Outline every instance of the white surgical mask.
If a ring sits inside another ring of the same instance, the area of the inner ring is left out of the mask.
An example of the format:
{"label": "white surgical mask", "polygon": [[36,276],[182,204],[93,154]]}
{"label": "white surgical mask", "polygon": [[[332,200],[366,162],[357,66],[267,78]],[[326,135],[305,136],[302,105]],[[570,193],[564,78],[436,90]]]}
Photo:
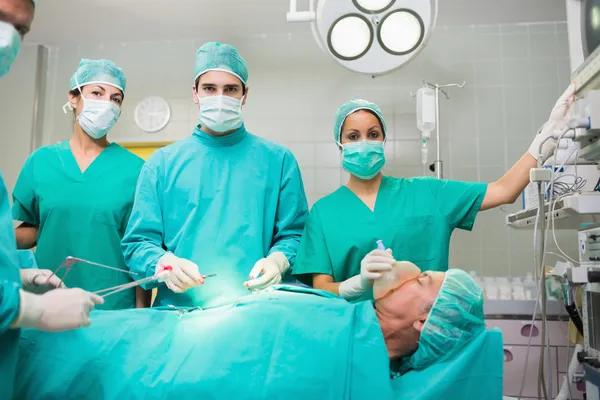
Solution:
{"label": "white surgical mask", "polygon": [[[117,122],[121,112],[121,108],[109,101],[89,99],[84,98],[82,87],[76,82],[80,94],[83,102],[83,108],[77,119],[78,122],[84,132],[94,139],[99,139],[105,136]],[[74,110],[69,101],[63,107],[63,111],[67,114],[67,109]]]}
{"label": "white surgical mask", "polygon": [[13,25],[2,21],[0,21],[0,77],[6,75],[9,71],[19,52],[21,45],[21,37]]}
{"label": "white surgical mask", "polygon": [[84,131],[91,137],[95,139],[99,139],[105,136],[116,123],[120,115],[121,109],[113,103],[109,101],[86,99],[82,96],[83,102],[83,108],[77,119],[77,120]]}
{"label": "white surgical mask", "polygon": [[243,123],[243,118],[241,112],[242,104],[242,100],[237,99],[229,96],[219,95],[214,96],[198,97],[200,108],[198,118],[201,124],[215,132],[226,132],[238,129]]}

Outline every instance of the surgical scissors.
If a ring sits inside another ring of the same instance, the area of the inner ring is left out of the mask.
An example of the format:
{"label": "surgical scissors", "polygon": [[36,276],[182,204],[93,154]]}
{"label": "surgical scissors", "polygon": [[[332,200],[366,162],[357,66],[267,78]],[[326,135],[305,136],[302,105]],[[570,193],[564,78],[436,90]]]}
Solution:
{"label": "surgical scissors", "polygon": [[[99,295],[104,298],[111,295],[140,285],[146,283],[151,282],[155,280],[160,280],[165,278],[166,274],[170,273],[171,270],[166,270],[159,274],[125,284],[109,288],[99,290],[94,293]],[[214,273],[208,275],[204,275],[203,278],[215,277],[218,274]]]}
{"label": "surgical scissors", "polygon": [[46,283],[50,282],[51,277],[57,275],[57,272],[64,268],[66,271],[61,279],[60,284],[62,285],[66,276],[67,276],[74,264],[81,263],[91,265],[113,270],[127,273],[133,275],[138,275],[138,273],[129,271],[130,270],[121,269],[105,265],[87,260],[74,257],[68,256],[53,272],[51,276],[48,279]]}

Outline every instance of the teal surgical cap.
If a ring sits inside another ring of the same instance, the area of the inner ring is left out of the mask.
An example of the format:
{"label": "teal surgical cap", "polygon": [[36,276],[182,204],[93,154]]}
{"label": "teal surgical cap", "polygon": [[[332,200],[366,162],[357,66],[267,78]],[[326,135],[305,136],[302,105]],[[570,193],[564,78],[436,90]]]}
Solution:
{"label": "teal surgical cap", "polygon": [[386,125],[381,111],[378,105],[361,99],[354,99],[344,104],[337,110],[335,118],[334,137],[336,143],[340,143],[340,139],[342,127],[345,120],[349,115],[359,110],[365,110],[373,112],[377,116],[381,123],[383,129],[384,137],[386,134]]}
{"label": "teal surgical cap", "polygon": [[424,369],[437,362],[442,362],[455,357],[462,348],[485,329],[483,305],[484,299],[482,288],[476,283],[470,275],[460,269],[450,269],[446,273],[443,283],[422,330],[417,350],[410,358],[405,367],[418,370]]}
{"label": "teal surgical cap", "polygon": [[108,84],[119,89],[125,94],[126,83],[126,79],[121,68],[117,67],[115,63],[109,60],[96,60],[82,59],[77,70],[72,77],[70,81],[70,90],[87,85],[97,83]]}
{"label": "teal surgical cap", "polygon": [[212,70],[228,72],[239,78],[243,84],[247,84],[248,78],[248,72],[247,63],[233,46],[216,42],[208,42],[198,49],[195,62],[195,76],[194,81],[196,81],[200,75]]}

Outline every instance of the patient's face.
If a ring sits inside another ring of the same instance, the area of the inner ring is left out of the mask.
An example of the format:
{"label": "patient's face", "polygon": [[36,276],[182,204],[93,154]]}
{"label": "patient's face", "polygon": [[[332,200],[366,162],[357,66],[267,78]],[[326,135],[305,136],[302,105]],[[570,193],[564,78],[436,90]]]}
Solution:
{"label": "patient's face", "polygon": [[396,318],[404,320],[408,324],[414,324],[415,328],[420,331],[427,317],[429,311],[428,307],[432,304],[440,290],[445,276],[445,272],[426,271],[422,273],[415,279],[408,281],[392,291],[385,297],[377,301],[379,308],[393,314]]}

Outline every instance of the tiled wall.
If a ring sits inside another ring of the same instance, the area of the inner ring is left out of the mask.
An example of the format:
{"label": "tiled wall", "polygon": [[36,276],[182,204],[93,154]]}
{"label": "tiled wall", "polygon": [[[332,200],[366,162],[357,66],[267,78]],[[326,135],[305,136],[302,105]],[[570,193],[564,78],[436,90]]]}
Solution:
{"label": "tiled wall", "polygon": [[[112,140],[176,140],[189,135],[196,122],[197,106],[193,104],[191,90],[195,50],[206,40],[218,40],[234,44],[248,61],[250,70],[250,93],[244,112],[247,127],[251,132],[289,147],[299,160],[310,204],[334,190],[348,178],[340,167],[340,157],[332,138],[333,117],[337,107],[351,98],[364,98],[378,103],[384,112],[389,130],[386,173],[398,176],[421,175],[419,134],[415,120],[415,103],[408,93],[419,88],[423,79],[442,84],[468,81],[465,89],[450,89],[450,100],[441,100],[441,151],[445,178],[488,182],[499,178],[527,149],[537,128],[545,121],[552,106],[569,81],[566,23],[546,23],[542,24],[454,27],[438,27],[427,47],[412,63],[393,73],[375,79],[347,71],[319,49],[310,34],[243,37],[204,37],[191,41],[124,44],[51,49],[45,143],[51,143],[68,138],[72,130],[72,117],[63,115],[60,108],[67,98],[68,82],[80,58],[111,58],[124,69],[128,77],[128,86],[121,119],[110,135]],[[508,230],[504,222],[504,214],[520,208],[520,199],[516,205],[480,214],[474,233],[456,232],[452,241],[451,265],[487,275],[524,275],[532,266],[532,233]],[[148,95],[165,96],[172,107],[172,120],[164,130],[155,134],[143,134],[135,125],[133,111],[138,101]],[[561,232],[558,236],[561,246],[576,257],[575,234]],[[435,139],[430,142],[430,160],[435,157]]]}

